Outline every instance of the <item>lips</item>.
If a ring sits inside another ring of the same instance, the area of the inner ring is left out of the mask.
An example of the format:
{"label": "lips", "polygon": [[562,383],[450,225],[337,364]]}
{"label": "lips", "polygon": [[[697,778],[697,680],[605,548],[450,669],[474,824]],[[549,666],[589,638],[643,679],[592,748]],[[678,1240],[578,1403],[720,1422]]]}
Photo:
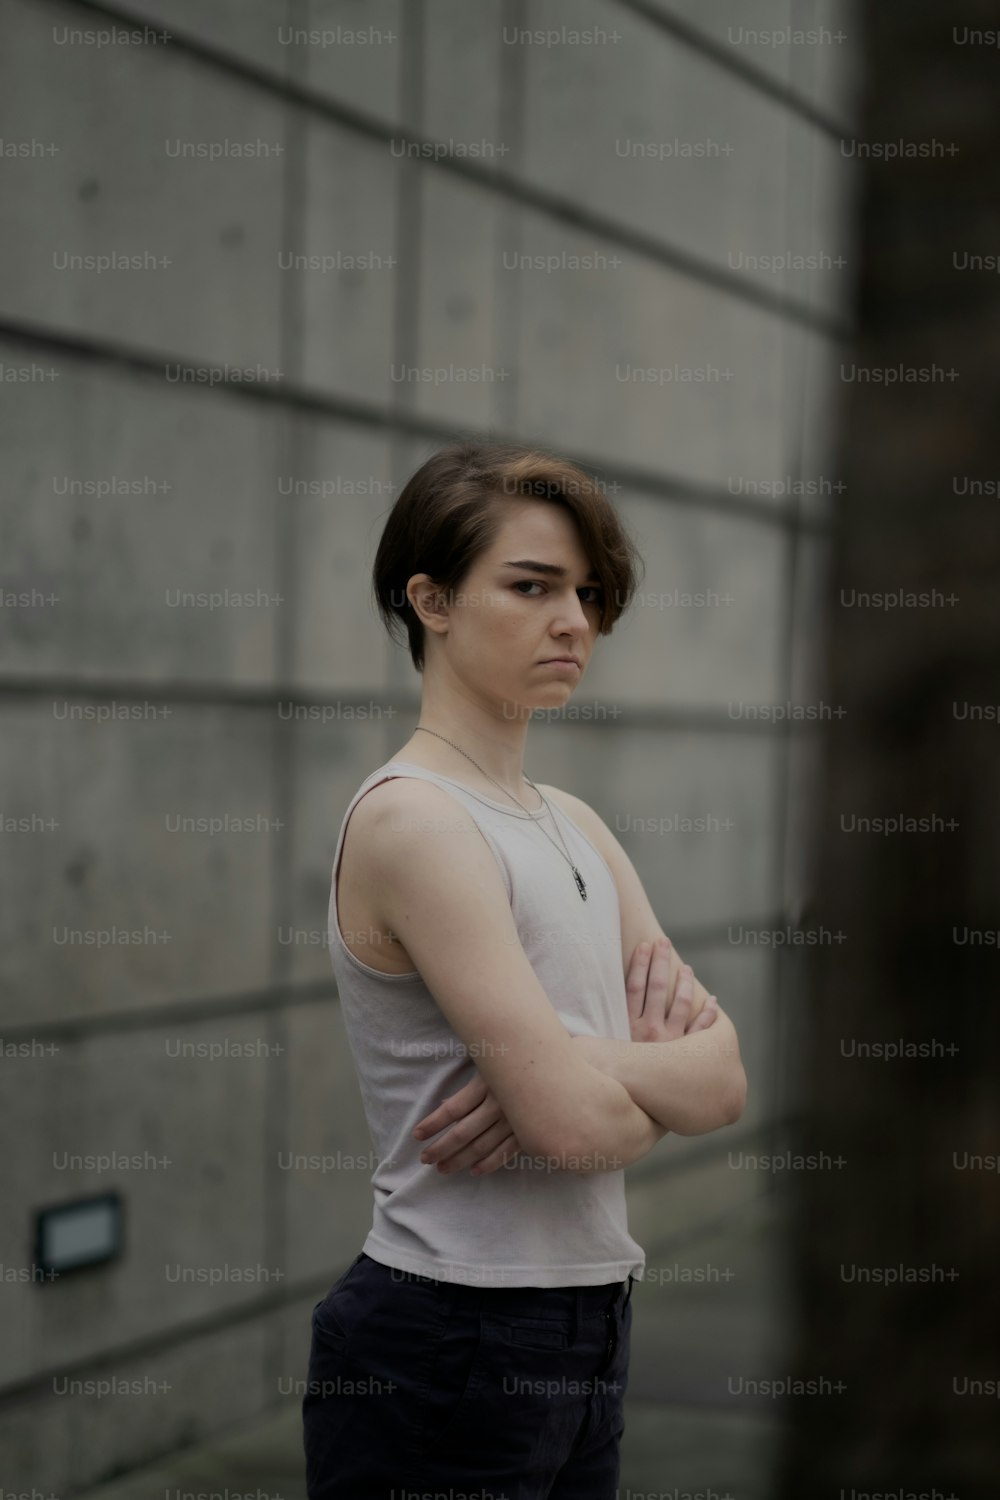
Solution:
{"label": "lips", "polygon": [[565,662],[569,664],[581,665],[577,658],[570,656],[560,656],[560,657],[545,659],[541,664],[547,664],[550,662]]}

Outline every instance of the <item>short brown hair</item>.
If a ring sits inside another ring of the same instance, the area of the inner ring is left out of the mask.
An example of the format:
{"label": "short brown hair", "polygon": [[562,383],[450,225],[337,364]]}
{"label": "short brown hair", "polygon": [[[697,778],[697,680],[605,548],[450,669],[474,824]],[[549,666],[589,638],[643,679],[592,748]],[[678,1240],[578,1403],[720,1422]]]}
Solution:
{"label": "short brown hair", "polygon": [[532,496],[567,506],[576,520],[584,548],[604,593],[599,633],[608,635],[635,593],[642,558],[597,480],[575,464],[531,446],[463,441],[439,449],[415,471],[401,491],[386,521],[373,566],[373,589],[378,610],[391,638],[401,644],[398,627],[405,622],[413,666],[424,671],[424,627],[406,596],[406,583],[415,573],[426,572],[449,597],[467,575],[478,555],[492,544],[504,520],[496,498]]}

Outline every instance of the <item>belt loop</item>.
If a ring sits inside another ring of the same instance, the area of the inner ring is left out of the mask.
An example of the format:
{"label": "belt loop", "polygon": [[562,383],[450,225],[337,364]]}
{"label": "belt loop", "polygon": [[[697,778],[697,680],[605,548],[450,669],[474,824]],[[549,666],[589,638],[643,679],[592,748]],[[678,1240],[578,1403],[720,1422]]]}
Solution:
{"label": "belt loop", "polygon": [[627,1291],[622,1306],[622,1313],[628,1305],[631,1297],[634,1284],[634,1279],[631,1273],[628,1274]]}
{"label": "belt loop", "polygon": [[574,1290],[574,1315],[572,1337],[572,1347],[575,1347],[579,1339],[580,1331],[583,1294],[583,1287],[577,1286]]}

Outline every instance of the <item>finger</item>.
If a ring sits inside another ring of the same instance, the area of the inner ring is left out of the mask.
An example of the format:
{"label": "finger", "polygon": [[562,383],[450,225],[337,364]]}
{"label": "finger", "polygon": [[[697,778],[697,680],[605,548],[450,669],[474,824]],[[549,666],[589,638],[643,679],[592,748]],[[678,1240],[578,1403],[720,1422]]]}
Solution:
{"label": "finger", "polygon": [[467,1146],[486,1130],[503,1120],[502,1112],[495,1100],[487,1099],[484,1103],[445,1130],[436,1140],[427,1142],[420,1154],[420,1161],[435,1164],[450,1157]]}
{"label": "finger", "polygon": [[488,1175],[516,1158],[522,1148],[514,1135],[510,1133],[490,1155],[484,1158],[470,1168],[470,1175]]}
{"label": "finger", "polygon": [[675,969],[673,945],[667,936],[656,938],[652,951],[646,985],[646,1001],[642,1019],[657,1026],[662,1025],[670,1011],[675,984],[671,982]]}
{"label": "finger", "polygon": [[717,997],[710,995],[698,1015],[690,1024],[687,1031],[688,1035],[701,1030],[707,1030],[717,1019],[719,1012]]}
{"label": "finger", "polygon": [[668,1019],[676,996],[677,986],[684,966],[683,961],[670,939],[664,939],[668,945],[667,952],[669,960],[666,982],[667,997],[663,1007],[662,1019],[663,1023]]}
{"label": "finger", "polygon": [[475,1164],[484,1157],[489,1155],[510,1132],[509,1124],[504,1120],[479,1133],[459,1149],[449,1153],[436,1163],[436,1170],[443,1175],[460,1171]]}
{"label": "finger", "polygon": [[434,1110],[420,1121],[414,1129],[412,1138],[421,1139],[429,1137],[465,1116],[471,1110],[483,1102],[488,1091],[488,1087],[478,1071],[469,1083],[456,1093],[448,1097]]}
{"label": "finger", "polygon": [[642,1016],[645,1002],[647,977],[652,953],[652,945],[647,942],[640,942],[636,947],[632,956],[626,981],[626,990],[627,1004],[630,1020],[637,1020]]}
{"label": "finger", "polygon": [[683,965],[678,979],[673,1001],[665,1030],[665,1040],[672,1040],[684,1034],[694,996],[694,984],[693,971],[689,965]]}
{"label": "finger", "polygon": [[708,1029],[714,1023],[718,1016],[718,1003],[715,997],[710,996],[706,1001],[702,1009],[688,1027],[688,1034],[696,1031]]}

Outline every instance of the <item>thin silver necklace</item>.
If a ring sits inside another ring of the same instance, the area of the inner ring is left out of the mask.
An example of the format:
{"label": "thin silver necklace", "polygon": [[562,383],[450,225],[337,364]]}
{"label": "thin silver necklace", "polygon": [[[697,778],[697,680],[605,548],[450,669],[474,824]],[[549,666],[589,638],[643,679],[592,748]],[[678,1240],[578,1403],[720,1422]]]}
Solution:
{"label": "thin silver necklace", "polygon": [[[583,877],[570,856],[557,821],[546,798],[526,775],[525,779],[541,797],[544,806],[549,810],[563,847],[562,851],[539,821],[538,826],[561,855],[566,859],[570,866],[580,895],[582,900],[587,901],[587,889]],[[450,744],[469,759],[478,769],[502,791],[519,805],[527,817],[531,818],[531,812],[524,805],[488,773],[465,751],[442,735],[418,725],[417,729],[431,734]]]}

